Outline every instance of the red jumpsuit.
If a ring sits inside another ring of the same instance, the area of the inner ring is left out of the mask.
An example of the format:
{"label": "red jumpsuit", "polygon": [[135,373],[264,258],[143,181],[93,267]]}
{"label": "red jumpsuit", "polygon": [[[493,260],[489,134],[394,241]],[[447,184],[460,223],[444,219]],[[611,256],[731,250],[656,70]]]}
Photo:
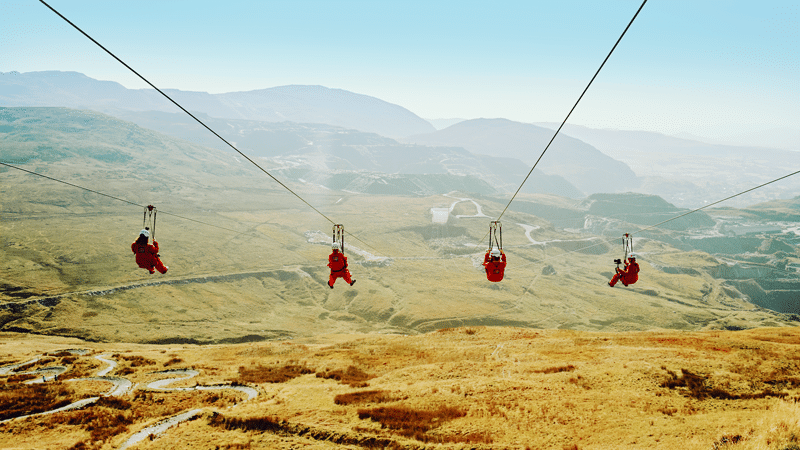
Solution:
{"label": "red jumpsuit", "polygon": [[501,253],[501,259],[497,261],[491,260],[490,252],[487,252],[485,256],[483,264],[485,268],[488,280],[494,282],[498,282],[503,280],[504,274],[504,270],[506,266],[506,257],[505,253]]}
{"label": "red jumpsuit", "polygon": [[327,265],[331,270],[328,285],[332,288],[336,279],[342,276],[348,284],[352,285],[351,275],[348,269],[347,258],[345,255],[337,250],[334,250],[329,256],[329,262]]}
{"label": "red jumpsuit", "polygon": [[166,273],[168,269],[163,264],[158,255],[159,249],[157,241],[153,241],[153,244],[141,245],[134,241],[131,246],[132,251],[136,256],[136,262],[140,268],[148,270],[151,274],[155,273],[155,268],[162,274]]}
{"label": "red jumpsuit", "polygon": [[609,284],[612,288],[619,280],[626,286],[636,283],[638,281],[638,277],[639,267],[637,262],[633,259],[629,259],[625,264],[623,269],[616,268],[617,273],[613,276]]}

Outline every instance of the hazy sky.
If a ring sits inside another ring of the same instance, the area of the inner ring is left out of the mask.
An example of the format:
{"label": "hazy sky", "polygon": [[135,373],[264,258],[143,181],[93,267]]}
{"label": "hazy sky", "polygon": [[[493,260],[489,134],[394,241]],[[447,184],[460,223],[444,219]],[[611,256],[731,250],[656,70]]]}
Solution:
{"label": "hazy sky", "polygon": [[[523,122],[562,121],[642,1],[638,0],[486,1],[287,1],[51,0],[47,2],[159,87],[216,93],[252,90],[291,84],[315,84],[369,95],[400,105],[425,118],[505,118]],[[680,0],[650,0],[573,115],[569,123],[608,128],[653,130],[668,133],[688,132],[703,136],[725,136],[777,127],[800,128],[800,7],[796,1]],[[116,81],[131,89],[147,86],[37,0],[1,0],[0,5],[0,71],[79,71],[93,78]]]}

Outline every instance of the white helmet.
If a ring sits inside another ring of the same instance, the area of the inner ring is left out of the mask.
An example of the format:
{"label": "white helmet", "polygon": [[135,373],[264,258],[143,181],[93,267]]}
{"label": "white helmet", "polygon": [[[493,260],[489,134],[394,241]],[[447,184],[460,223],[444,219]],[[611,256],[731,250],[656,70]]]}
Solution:
{"label": "white helmet", "polygon": [[337,242],[333,242],[331,246],[332,249],[335,250],[340,250],[340,244]]}
{"label": "white helmet", "polygon": [[634,253],[630,253],[628,256],[629,259],[636,259],[637,255]]}
{"label": "white helmet", "polygon": [[501,257],[501,251],[498,249],[492,249],[490,255],[493,257]]}
{"label": "white helmet", "polygon": [[147,229],[143,229],[140,231],[140,235],[143,235],[148,238],[150,237],[150,234],[148,230]]}

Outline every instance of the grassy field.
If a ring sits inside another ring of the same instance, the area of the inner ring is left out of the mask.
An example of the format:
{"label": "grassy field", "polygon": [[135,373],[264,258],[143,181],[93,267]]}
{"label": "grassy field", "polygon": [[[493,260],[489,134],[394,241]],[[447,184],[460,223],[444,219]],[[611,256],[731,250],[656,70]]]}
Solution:
{"label": "grassy field", "polygon": [[[0,337],[0,359],[7,365],[50,353],[25,371],[58,363],[69,367],[57,382],[43,384],[50,397],[65,396],[71,400],[104,393],[104,383],[67,380],[88,375],[103,365],[93,355],[108,352],[119,364],[114,373],[134,381],[135,389],[120,398],[109,398],[79,410],[15,420],[0,425],[0,447],[11,449],[117,449],[130,435],[166,417],[199,407],[203,412],[196,418],[136,444],[138,449],[363,448],[666,449],[795,449],[800,443],[800,377],[800,331],[796,328],[764,328],[755,330],[690,332],[664,331],[610,333],[497,327],[459,327],[418,335],[322,335],[309,339],[278,342],[203,346],[187,345],[95,344],[71,339],[3,333]],[[154,372],[191,367],[201,372],[196,378],[175,382],[176,387],[230,382],[255,387],[260,395],[246,402],[241,394],[229,391],[152,392],[145,383],[164,376]],[[37,394],[8,375],[1,377],[3,409]],[[66,349],[87,349],[86,354],[66,356]]]}
{"label": "grassy field", "polygon": [[[51,110],[15,121],[15,137],[0,142],[0,152],[30,170],[159,210],[156,234],[169,273],[152,275],[136,266],[129,246],[142,226],[142,208],[8,168],[0,167],[0,367],[43,358],[0,376],[0,420],[54,409],[77,400],[101,396],[82,409],[0,423],[0,449],[118,449],[130,436],[176,414],[202,409],[195,418],[136,444],[136,448],[525,448],[594,449],[611,448],[798,449],[798,315],[778,313],[755,305],[731,284],[715,276],[725,264],[706,253],[688,250],[667,230],[637,240],[641,281],[627,288],[607,286],[620,253],[618,240],[553,227],[560,210],[576,221],[564,198],[522,195],[534,213],[506,212],[503,239],[509,263],[502,283],[488,283],[481,266],[489,220],[502,212],[506,201],[465,193],[421,197],[332,191],[309,183],[290,186],[328,218],[345,226],[347,255],[356,285],[327,287],[331,223],[271,180],[231,157],[91,113]],[[261,395],[249,401],[236,389],[164,392],[145,387],[168,371],[191,368],[200,374],[173,385],[184,388],[224,383],[256,387]],[[108,380],[68,380],[94,376],[103,367],[99,354],[108,353],[120,364],[112,374],[132,381],[134,389],[121,397],[107,397]],[[26,385],[44,375],[23,373],[55,365],[67,368],[57,382]],[[430,209],[454,207],[447,225],[432,224]],[[551,223],[536,215],[536,204],[551,206]],[[622,226],[598,217],[595,229]],[[786,262],[800,262],[796,254],[785,253]],[[64,349],[87,349],[78,355]]]}
{"label": "grassy field", "polygon": [[[510,262],[503,283],[487,283],[481,267],[488,218],[451,218],[447,225],[431,224],[430,208],[447,206],[455,200],[444,196],[417,198],[300,191],[347,228],[346,249],[357,284],[352,288],[341,283],[332,291],[326,285],[329,224],[290,195],[275,193],[267,205],[260,194],[241,191],[225,207],[198,214],[183,204],[166,199],[156,227],[163,262],[171,268],[166,275],[152,275],[136,267],[129,247],[141,227],[141,211],[101,201],[95,196],[19,173],[5,173],[7,191],[0,258],[3,307],[0,314],[1,329],[77,337],[96,341],[158,343],[227,343],[309,336],[320,333],[383,332],[417,333],[453,326],[506,325],[545,328],[622,331],[658,329],[703,330],[797,325],[788,317],[755,306],[710,273],[721,263],[701,252],[683,252],[661,242],[643,239],[637,243],[642,269],[640,282],[628,288],[608,288],[618,244],[596,237],[560,232],[536,216],[511,211],[504,218],[504,245]],[[453,214],[472,215],[478,212],[471,202],[458,202]],[[481,199],[482,211],[497,216],[504,205]],[[520,224],[536,227],[529,236],[540,244],[531,243]],[[691,269],[679,275],[672,268]]]}
{"label": "grassy field", "polygon": [[[33,171],[118,198],[114,199],[5,167],[0,167],[0,330],[77,337],[94,341],[156,343],[235,343],[336,333],[395,332],[410,334],[457,326],[505,325],[538,328],[622,331],[660,329],[698,330],[797,325],[797,315],[775,313],[752,304],[740,292],[714,275],[722,263],[704,253],[681,251],[662,242],[681,243],[673,237],[665,240],[639,239],[636,245],[642,269],[640,282],[628,288],[609,288],[606,283],[613,273],[613,259],[622,257],[617,239],[565,231],[538,217],[536,205],[549,206],[553,221],[575,201],[552,196],[520,195],[519,202],[530,201],[532,213],[506,211],[503,240],[509,263],[502,283],[488,283],[481,268],[489,220],[504,211],[505,200],[457,192],[426,197],[361,194],[327,189],[313,184],[290,183],[290,187],[324,215],[319,214],[260,172],[229,154],[187,143],[98,113],[57,108],[1,109],[12,130],[0,143],[0,156]],[[118,199],[159,208],[156,235],[169,273],[152,275],[136,266],[129,246],[142,226],[142,209]],[[326,287],[331,223],[326,218],[346,226],[346,250],[357,285]],[[431,208],[454,207],[447,225],[432,224]],[[800,262],[798,257],[787,254],[787,262]],[[477,204],[456,199],[475,197]]]}

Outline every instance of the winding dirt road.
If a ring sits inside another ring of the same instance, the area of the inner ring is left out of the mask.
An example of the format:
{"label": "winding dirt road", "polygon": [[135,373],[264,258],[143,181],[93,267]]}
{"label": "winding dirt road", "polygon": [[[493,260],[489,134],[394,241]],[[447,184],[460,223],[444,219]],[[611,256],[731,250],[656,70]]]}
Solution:
{"label": "winding dirt road", "polygon": [[[129,379],[110,375],[117,367],[117,362],[111,358],[109,354],[102,354],[94,357],[107,365],[103,369],[98,371],[94,377],[70,379],[66,381],[75,382],[88,380],[95,381],[103,381],[111,383],[112,388],[103,395],[82,399],[65,406],[48,411],[16,417],[0,421],[2,423],[25,418],[50,414],[82,408],[97,402],[102,396],[109,397],[120,397],[134,390],[134,385]],[[247,398],[242,401],[248,401],[258,396],[258,390],[245,386],[236,386],[225,384],[167,388],[170,384],[197,376],[201,372],[191,369],[175,369],[156,372],[152,373],[166,376],[148,383],[142,389],[160,391],[194,391],[217,390],[234,390],[245,394]],[[160,420],[154,424],[145,428],[129,437],[119,449],[123,450],[145,439],[160,435],[170,428],[182,422],[192,419],[204,413],[204,408],[189,410],[165,419]],[[67,367],[58,365],[45,367],[29,372],[22,372],[18,374],[42,374],[42,378],[27,381],[26,384],[39,383],[56,380],[57,376],[67,371]],[[27,361],[0,367],[0,375],[5,375],[20,367],[38,362],[43,357],[37,357]],[[79,352],[86,353],[86,350],[70,350],[70,352]]]}

